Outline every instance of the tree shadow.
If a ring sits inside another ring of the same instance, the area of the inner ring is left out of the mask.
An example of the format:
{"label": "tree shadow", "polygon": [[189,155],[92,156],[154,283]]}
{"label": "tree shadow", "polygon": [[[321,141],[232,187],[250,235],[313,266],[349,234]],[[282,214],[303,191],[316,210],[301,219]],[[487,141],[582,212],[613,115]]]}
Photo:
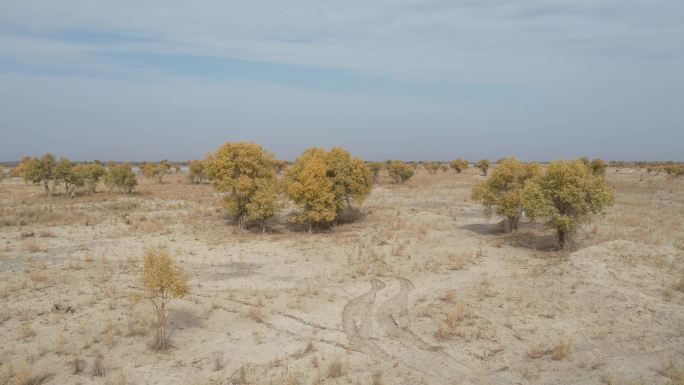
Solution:
{"label": "tree shadow", "polygon": [[459,228],[467,230],[482,235],[505,235],[504,230],[504,220],[496,223],[473,223],[460,226]]}
{"label": "tree shadow", "polygon": [[192,328],[197,328],[201,327],[202,319],[194,313],[187,309],[182,308],[180,309],[176,308],[169,311],[168,317],[169,325],[172,326],[169,330],[180,330]]}
{"label": "tree shadow", "polygon": [[559,245],[557,236],[554,230],[547,225],[531,222],[521,222],[516,232],[510,233],[505,233],[505,220],[495,223],[477,223],[460,226],[460,228],[471,231],[480,235],[493,236],[500,240],[505,244],[510,246],[530,249],[538,251],[551,252],[559,251]]}

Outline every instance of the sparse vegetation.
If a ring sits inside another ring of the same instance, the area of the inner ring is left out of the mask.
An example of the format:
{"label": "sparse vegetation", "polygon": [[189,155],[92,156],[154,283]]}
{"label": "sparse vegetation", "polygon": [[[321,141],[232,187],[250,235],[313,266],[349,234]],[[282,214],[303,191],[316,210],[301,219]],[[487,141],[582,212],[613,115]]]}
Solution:
{"label": "sparse vegetation", "polygon": [[565,248],[569,246],[570,237],[583,222],[588,220],[591,215],[598,214],[613,204],[613,190],[606,184],[604,176],[594,176],[581,160],[576,161],[555,161],[550,163],[545,173],[527,182],[524,189],[523,196],[524,207],[527,214],[533,219],[549,221],[556,228],[560,247]]}
{"label": "sparse vegetation", "polygon": [[463,170],[467,169],[469,165],[469,161],[459,158],[458,158],[449,162],[449,167],[450,167],[455,170],[456,173],[460,174],[464,171]]}
{"label": "sparse vegetation", "polygon": [[395,183],[399,183],[402,184],[408,181],[415,174],[415,170],[408,164],[402,161],[395,160],[390,162],[387,166],[388,173]]}
{"label": "sparse vegetation", "polygon": [[490,161],[486,159],[481,159],[483,160],[479,160],[475,165],[476,168],[480,169],[484,177],[488,175],[488,170],[490,165]]}
{"label": "sparse vegetation", "polygon": [[473,190],[472,199],[483,204],[486,216],[489,217],[494,213],[505,218],[506,222],[505,228],[506,232],[513,232],[517,230],[520,219],[523,213],[523,189],[527,181],[540,175],[541,169],[537,164],[533,163],[524,164],[515,158],[506,158],[498,162],[496,168],[487,180],[476,186]]}
{"label": "sparse vegetation", "polygon": [[273,157],[255,143],[232,143],[228,142],[223,145],[213,154],[204,161],[207,176],[213,183],[216,190],[227,193],[224,199],[229,211],[236,219],[240,227],[245,228],[249,221],[259,221],[263,230],[265,230],[265,221],[276,213],[278,209],[278,188],[273,165]]}
{"label": "sparse vegetation", "polygon": [[312,148],[305,151],[286,172],[284,179],[286,193],[303,211],[293,216],[295,222],[307,224],[310,233],[316,224],[333,222],[343,210],[350,207],[352,201],[360,203],[369,195],[372,185],[372,175],[361,159],[353,157],[342,148],[333,148],[329,153],[320,148]]}
{"label": "sparse vegetation", "polygon": [[104,180],[105,185],[111,190],[116,189],[121,193],[126,194],[130,194],[137,185],[138,183],[137,179],[131,167],[128,163],[124,163],[118,164],[111,161],[108,165]]}
{"label": "sparse vegetation", "polygon": [[[473,187],[491,188],[492,215],[506,216],[497,203],[519,209],[529,185],[539,184],[556,165],[540,165],[533,178],[519,171],[529,164],[507,159],[498,160],[486,179],[473,172],[430,173],[418,163],[405,163],[415,175],[407,185],[384,184],[369,195],[363,190],[374,177],[369,165],[358,192],[350,182],[352,156],[340,150],[336,155],[338,170],[333,170],[330,151],[321,150],[321,180],[328,182],[331,230],[314,237],[304,235],[287,221],[304,210],[276,193],[280,209],[267,221],[269,237],[233,229],[226,224],[222,194],[206,183],[188,184],[188,170],[164,174],[164,185],[155,178],[138,177],[137,193],[125,197],[89,193],[87,184],[64,197],[65,181],[55,175],[49,182],[50,198],[43,197],[44,187],[12,178],[1,179],[0,232],[0,330],[6,359],[0,367],[0,383],[83,383],[134,384],[152,377],[169,382],[169,367],[179,379],[200,384],[365,384],[477,382],[517,382],[552,383],[570,381],[625,383],[677,383],[682,366],[677,354],[682,335],[683,264],[676,254],[682,250],[682,185],[661,168],[647,173],[645,164],[614,163],[626,169],[597,176],[580,160],[582,177],[556,177],[568,184],[576,179],[585,182],[579,190],[599,179],[605,188],[614,189],[614,205],[580,219],[571,239],[576,249],[572,254],[558,251],[553,216],[532,218],[549,226],[521,222],[516,233],[503,236],[478,215],[482,207],[472,200]],[[160,294],[141,283],[146,269],[138,248],[166,244],[166,255],[177,255],[173,270],[184,266],[185,301],[167,293],[166,314],[161,317],[149,298]],[[362,213],[354,224],[344,225],[349,204]],[[84,164],[62,162],[65,170],[83,175]],[[394,177],[380,170],[377,178],[384,183]],[[274,181],[287,181],[289,170],[280,179],[273,164]],[[472,369],[484,365],[492,370],[484,374]],[[498,200],[512,190],[516,199]],[[129,301],[130,288],[135,288],[135,301]],[[165,347],[165,353],[148,352]]]}
{"label": "sparse vegetation", "polygon": [[171,298],[183,298],[189,291],[186,274],[171,258],[165,250],[152,248],[145,251],[143,269],[141,280],[144,298],[152,304],[157,321],[157,331],[154,343],[155,349],[164,350],[168,347],[167,340],[168,331],[167,318],[168,308]]}

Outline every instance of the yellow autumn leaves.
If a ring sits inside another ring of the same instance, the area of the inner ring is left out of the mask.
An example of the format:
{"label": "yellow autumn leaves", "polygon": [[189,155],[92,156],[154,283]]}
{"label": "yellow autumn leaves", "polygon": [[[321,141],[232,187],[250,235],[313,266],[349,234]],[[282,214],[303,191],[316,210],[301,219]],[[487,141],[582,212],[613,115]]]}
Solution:
{"label": "yellow autumn leaves", "polygon": [[218,191],[228,193],[225,197],[226,205],[240,226],[246,226],[249,221],[258,221],[264,230],[266,220],[276,215],[280,209],[279,198],[281,191],[299,207],[300,211],[291,217],[293,221],[307,225],[310,231],[315,224],[333,222],[344,209],[351,206],[352,202],[361,203],[370,192],[374,176],[362,160],[352,156],[343,148],[334,148],[329,151],[319,148],[309,148],[286,171],[282,181],[278,181],[275,171],[278,165],[273,156],[254,143],[224,143],[215,153],[208,156],[204,162],[204,173]]}

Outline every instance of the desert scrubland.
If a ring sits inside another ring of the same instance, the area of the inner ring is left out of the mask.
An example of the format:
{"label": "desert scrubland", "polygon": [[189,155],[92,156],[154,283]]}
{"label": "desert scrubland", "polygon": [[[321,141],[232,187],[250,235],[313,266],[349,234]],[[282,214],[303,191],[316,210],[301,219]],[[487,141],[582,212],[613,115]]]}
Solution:
{"label": "desert scrubland", "polygon": [[[405,184],[392,184],[384,171],[353,221],[310,233],[288,222],[293,204],[284,203],[277,218],[268,221],[265,232],[233,226],[220,197],[209,184],[189,184],[182,172],[166,176],[164,182],[141,176],[133,194],[102,193],[46,197],[40,185],[27,184],[19,178],[4,178],[0,186],[0,384],[462,384],[684,384],[684,181],[629,168],[606,170],[607,183],[614,187],[615,205],[580,229],[570,250],[559,250],[553,229],[523,219],[516,233],[504,233],[500,217],[484,218],[482,206],[471,201],[471,189],[485,178],[473,167],[461,173],[421,170]],[[165,248],[187,273],[190,291],[183,299],[172,299],[169,314],[169,349],[157,351],[152,348],[155,318],[149,302],[136,298],[146,248]]]}

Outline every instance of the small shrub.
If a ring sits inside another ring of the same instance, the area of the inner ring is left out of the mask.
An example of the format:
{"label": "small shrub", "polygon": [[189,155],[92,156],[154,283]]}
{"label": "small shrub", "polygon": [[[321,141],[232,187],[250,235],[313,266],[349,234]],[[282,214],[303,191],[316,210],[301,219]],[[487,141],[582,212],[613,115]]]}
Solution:
{"label": "small shrub", "polygon": [[131,193],[137,184],[137,179],[129,163],[117,164],[113,162],[110,162],[107,169],[104,179],[105,184],[108,186],[110,190],[117,189],[120,193],[127,194]]}
{"label": "small shrub", "polygon": [[186,275],[182,269],[178,267],[166,251],[162,249],[149,249],[145,251],[142,276],[141,281],[145,298],[152,304],[157,321],[157,332],[154,347],[159,350],[163,350],[167,348],[167,315],[169,303],[172,298],[183,298],[189,291]]}
{"label": "small shrub", "polygon": [[338,378],[344,375],[344,366],[341,360],[337,357],[336,357],[328,364],[326,375],[327,373],[327,378],[333,379]]}
{"label": "small shrub", "polygon": [[390,161],[387,166],[388,173],[395,183],[403,184],[413,177],[415,173],[414,168],[410,165],[402,161]]}
{"label": "small shrub", "polygon": [[484,177],[488,175],[488,169],[490,165],[490,161],[486,159],[481,159],[483,160],[479,160],[476,164],[475,167],[481,170]]}

